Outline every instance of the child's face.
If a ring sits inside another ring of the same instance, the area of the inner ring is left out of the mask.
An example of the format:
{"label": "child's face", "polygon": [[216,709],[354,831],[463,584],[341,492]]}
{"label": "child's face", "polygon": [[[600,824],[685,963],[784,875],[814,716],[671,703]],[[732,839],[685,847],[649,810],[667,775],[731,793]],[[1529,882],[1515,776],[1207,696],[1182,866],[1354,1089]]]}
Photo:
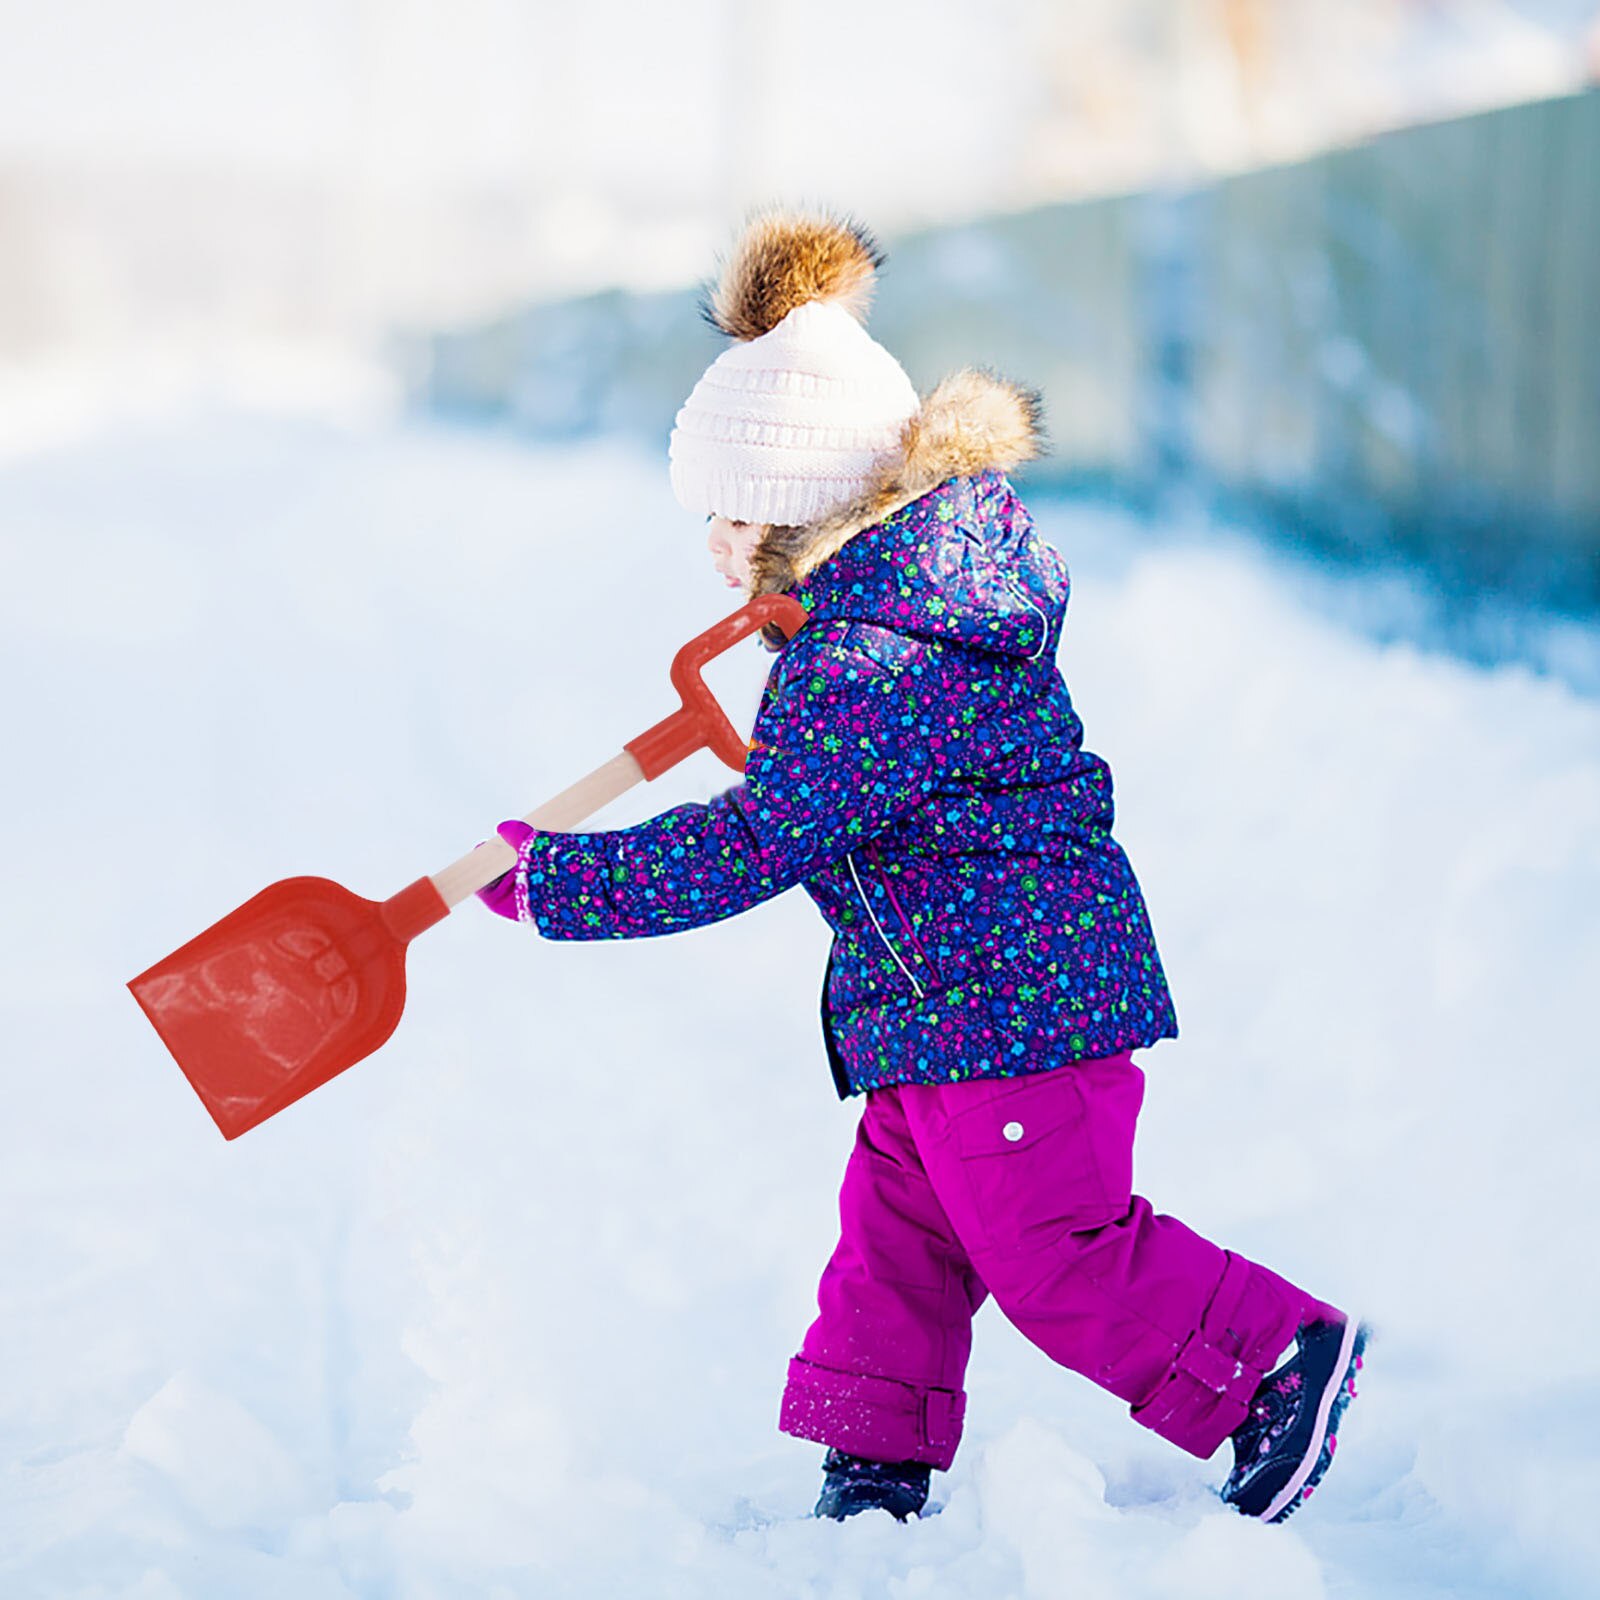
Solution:
{"label": "child's face", "polygon": [[750,578],[750,560],[755,547],[766,530],[763,524],[737,522],[714,515],[708,522],[707,546],[716,569],[730,587],[742,589],[747,588]]}

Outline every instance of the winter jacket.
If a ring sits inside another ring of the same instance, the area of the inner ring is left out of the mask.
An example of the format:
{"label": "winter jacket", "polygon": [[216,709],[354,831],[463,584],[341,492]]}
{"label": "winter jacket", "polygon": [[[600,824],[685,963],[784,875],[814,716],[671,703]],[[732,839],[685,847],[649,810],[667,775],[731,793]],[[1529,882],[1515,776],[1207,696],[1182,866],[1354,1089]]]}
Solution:
{"label": "winter jacket", "polygon": [[1113,834],[1112,778],[1104,761],[1082,749],[1082,729],[1055,661],[1069,588],[1064,563],[1041,538],[1002,471],[1030,451],[1035,428],[1028,398],[990,378],[964,373],[935,392],[899,461],[862,505],[825,529],[775,529],[756,554],[754,589],[791,588],[811,617],[775,660],[759,707],[743,782],[705,804],[686,804],[624,831],[539,835],[526,846],[529,902],[539,931],[554,940],[639,937],[697,928],[801,884],[835,933],[823,995],[824,1034],[841,1095],[893,1084],[1012,1076],[1141,1047],[1176,1033],[1175,1017],[1139,887]]}

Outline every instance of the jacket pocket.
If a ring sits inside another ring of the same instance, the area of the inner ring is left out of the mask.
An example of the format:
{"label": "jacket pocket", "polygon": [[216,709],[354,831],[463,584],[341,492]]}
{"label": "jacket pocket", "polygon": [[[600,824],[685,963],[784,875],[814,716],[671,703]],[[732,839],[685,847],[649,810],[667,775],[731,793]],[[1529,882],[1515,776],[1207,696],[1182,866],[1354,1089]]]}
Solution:
{"label": "jacket pocket", "polygon": [[876,938],[879,949],[885,950],[919,1000],[942,986],[941,976],[893,883],[894,873],[884,865],[875,844],[868,844],[847,859],[847,865],[867,919],[866,939]]}

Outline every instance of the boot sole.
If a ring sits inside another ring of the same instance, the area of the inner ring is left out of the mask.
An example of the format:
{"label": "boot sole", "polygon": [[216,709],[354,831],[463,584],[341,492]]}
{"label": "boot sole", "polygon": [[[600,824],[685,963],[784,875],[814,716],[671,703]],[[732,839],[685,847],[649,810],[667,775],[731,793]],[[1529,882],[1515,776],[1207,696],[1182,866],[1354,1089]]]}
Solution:
{"label": "boot sole", "polygon": [[1286,1519],[1319,1483],[1333,1457],[1336,1429],[1340,1416],[1354,1394],[1354,1375],[1365,1348],[1370,1331],[1352,1315],[1346,1322],[1337,1359],[1319,1401],[1314,1431],[1300,1464],[1258,1517],[1271,1524]]}

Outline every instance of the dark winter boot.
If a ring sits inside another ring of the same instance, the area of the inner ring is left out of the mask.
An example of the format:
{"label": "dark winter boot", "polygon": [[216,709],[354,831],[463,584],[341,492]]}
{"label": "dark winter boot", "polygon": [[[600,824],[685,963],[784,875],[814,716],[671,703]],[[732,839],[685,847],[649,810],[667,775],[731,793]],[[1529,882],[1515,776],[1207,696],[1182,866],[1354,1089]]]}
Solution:
{"label": "dark winter boot", "polygon": [[884,1509],[901,1522],[920,1513],[926,1501],[930,1483],[930,1466],[916,1462],[882,1463],[867,1460],[830,1448],[824,1459],[825,1484],[814,1511],[816,1517],[840,1520],[869,1509]]}
{"label": "dark winter boot", "polygon": [[1247,1418],[1232,1435],[1236,1464],[1219,1493],[1242,1514],[1272,1522],[1282,1522],[1314,1491],[1334,1457],[1337,1430],[1346,1406],[1356,1393],[1355,1374],[1360,1368],[1369,1330],[1354,1322],[1317,1322],[1300,1327],[1295,1354],[1263,1381],[1252,1400]]}

